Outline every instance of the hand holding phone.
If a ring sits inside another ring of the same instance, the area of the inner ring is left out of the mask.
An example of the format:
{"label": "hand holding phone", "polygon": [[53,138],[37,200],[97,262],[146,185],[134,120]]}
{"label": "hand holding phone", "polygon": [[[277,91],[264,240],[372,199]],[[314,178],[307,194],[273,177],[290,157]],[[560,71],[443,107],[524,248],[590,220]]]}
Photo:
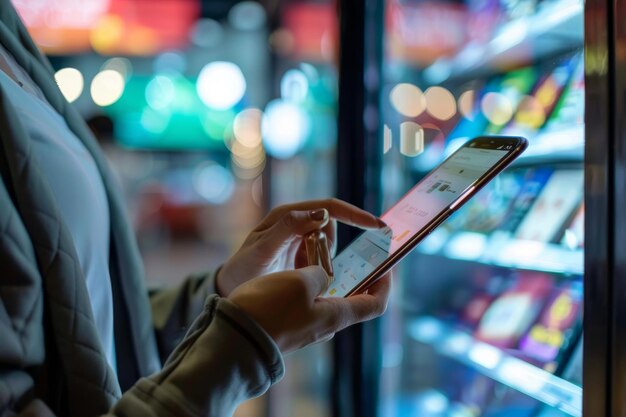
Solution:
{"label": "hand holding phone", "polygon": [[431,232],[506,167],[527,148],[527,140],[520,137],[479,137],[466,143],[426,176],[385,213],[381,217],[388,227],[364,232],[333,259],[334,281],[323,295],[329,297],[345,297],[362,292],[394,266]]}

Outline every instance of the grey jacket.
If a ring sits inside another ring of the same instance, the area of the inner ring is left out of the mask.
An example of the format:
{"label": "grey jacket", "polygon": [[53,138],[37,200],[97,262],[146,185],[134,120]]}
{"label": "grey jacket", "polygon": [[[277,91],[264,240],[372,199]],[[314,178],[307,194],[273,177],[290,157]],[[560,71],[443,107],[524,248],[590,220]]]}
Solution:
{"label": "grey jacket", "polygon": [[83,276],[67,226],[62,221],[47,182],[33,158],[28,135],[4,91],[0,92],[0,416],[97,416],[228,416],[241,401],[261,394],[283,375],[282,356],[272,340],[256,323],[229,301],[214,295],[214,274],[201,274],[188,278],[181,287],[147,297],[139,253],[111,174],[93,137],[76,111],[66,102],[55,83],[50,65],[36,48],[8,0],[0,0],[0,41],[39,86],[52,106],[63,116],[74,133],[81,139],[96,161],[106,187],[111,221],[110,271],[114,296],[115,333],[118,379],[109,367],[100,344]]}

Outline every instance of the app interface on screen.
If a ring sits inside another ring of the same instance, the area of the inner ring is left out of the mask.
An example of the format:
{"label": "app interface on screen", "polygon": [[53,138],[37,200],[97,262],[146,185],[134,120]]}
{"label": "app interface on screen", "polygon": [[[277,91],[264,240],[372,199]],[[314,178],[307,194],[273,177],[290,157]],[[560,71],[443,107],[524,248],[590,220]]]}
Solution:
{"label": "app interface on screen", "polygon": [[431,173],[413,188],[381,217],[388,227],[377,230],[369,230],[363,233],[333,259],[334,280],[324,296],[342,297],[346,295],[379,265],[458,198],[478,179],[507,154],[507,150],[484,149],[464,147],[449,158],[436,170]]}

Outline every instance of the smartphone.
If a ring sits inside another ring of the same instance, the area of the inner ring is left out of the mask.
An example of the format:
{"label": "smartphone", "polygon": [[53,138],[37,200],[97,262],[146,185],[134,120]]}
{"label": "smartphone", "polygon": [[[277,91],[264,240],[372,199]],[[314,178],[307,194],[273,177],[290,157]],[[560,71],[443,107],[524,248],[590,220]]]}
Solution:
{"label": "smartphone", "polygon": [[345,297],[362,292],[394,266],[431,232],[521,154],[526,148],[528,143],[526,139],[519,137],[487,136],[468,141],[404,195],[400,200],[381,216],[387,227],[363,232],[332,260],[334,278],[329,287],[323,295],[327,297]]}

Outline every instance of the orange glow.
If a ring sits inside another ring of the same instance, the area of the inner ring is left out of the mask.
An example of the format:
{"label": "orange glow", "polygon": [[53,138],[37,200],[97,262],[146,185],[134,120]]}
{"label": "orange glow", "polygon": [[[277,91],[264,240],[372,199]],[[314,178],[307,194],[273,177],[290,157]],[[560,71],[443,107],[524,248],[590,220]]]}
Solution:
{"label": "orange glow", "polygon": [[124,32],[124,23],[121,17],[114,15],[106,15],[97,23],[91,32],[90,38],[91,44],[94,50],[100,53],[106,54],[113,53],[117,44],[120,43],[123,38]]}
{"label": "orange glow", "polygon": [[82,52],[89,49],[89,34],[91,29],[106,12],[110,6],[110,0],[11,0],[36,43],[45,53],[54,54],[68,53],[67,54]]}
{"label": "orange glow", "polygon": [[187,46],[189,29],[200,15],[200,3],[196,0],[54,0],[13,0],[15,6],[37,44],[47,54],[70,54],[84,52],[92,48],[99,53],[109,54],[148,55],[164,50],[182,48]]}

